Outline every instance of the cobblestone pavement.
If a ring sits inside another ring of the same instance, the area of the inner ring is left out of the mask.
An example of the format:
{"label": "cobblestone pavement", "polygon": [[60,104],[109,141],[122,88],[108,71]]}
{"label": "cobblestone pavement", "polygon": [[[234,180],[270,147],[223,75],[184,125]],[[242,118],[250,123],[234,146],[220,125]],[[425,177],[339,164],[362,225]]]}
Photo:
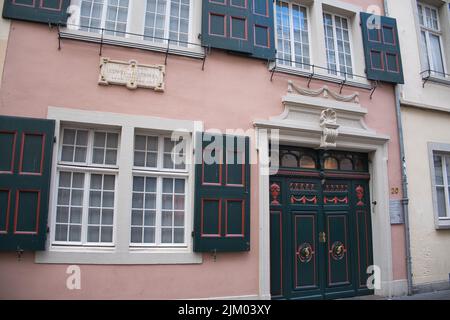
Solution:
{"label": "cobblestone pavement", "polygon": [[438,291],[426,293],[415,294],[411,296],[409,296],[395,297],[390,299],[385,297],[375,296],[376,295],[371,296],[353,297],[355,298],[340,299],[343,300],[450,300],[450,290],[446,290],[442,291]]}

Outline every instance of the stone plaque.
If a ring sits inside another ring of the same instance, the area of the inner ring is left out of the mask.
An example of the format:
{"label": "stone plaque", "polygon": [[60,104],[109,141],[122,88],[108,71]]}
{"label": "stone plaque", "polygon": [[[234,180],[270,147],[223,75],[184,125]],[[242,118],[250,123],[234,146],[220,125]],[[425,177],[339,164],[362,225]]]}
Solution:
{"label": "stone plaque", "polygon": [[139,88],[143,88],[152,89],[156,91],[164,91],[164,87],[165,65],[147,65],[139,64],[134,60],[127,62],[111,60],[107,58],[102,57],[100,61],[100,68],[99,85],[123,85],[132,90]]}
{"label": "stone plaque", "polygon": [[391,224],[403,224],[404,222],[403,208],[401,200],[390,200],[389,205],[390,220]]}

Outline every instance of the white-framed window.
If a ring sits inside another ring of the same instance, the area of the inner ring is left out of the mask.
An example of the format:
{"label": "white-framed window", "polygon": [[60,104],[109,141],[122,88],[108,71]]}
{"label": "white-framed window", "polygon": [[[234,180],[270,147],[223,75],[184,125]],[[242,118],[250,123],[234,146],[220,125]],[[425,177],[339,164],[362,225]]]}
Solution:
{"label": "white-framed window", "polygon": [[442,153],[434,151],[433,154],[433,163],[435,175],[435,182],[433,187],[435,188],[436,196],[437,212],[439,219],[450,219],[450,154]]}
{"label": "white-framed window", "polygon": [[80,30],[85,31],[100,33],[101,29],[105,29],[105,34],[123,37],[126,37],[128,18],[128,13],[130,0],[81,0],[80,13]]}
{"label": "white-framed window", "polygon": [[54,224],[54,245],[74,245],[111,246],[114,242],[114,225],[116,206],[116,187],[118,173],[117,158],[120,147],[119,142],[120,134],[118,130],[103,128],[94,128],[65,126],[61,129],[60,142],[58,153],[57,180],[57,197]]}
{"label": "white-framed window", "polygon": [[281,64],[306,69],[310,69],[311,60],[310,55],[309,30],[308,23],[308,8],[293,2],[285,1],[276,1],[275,9],[276,23],[276,32],[277,54],[278,63]]}
{"label": "white-framed window", "polygon": [[176,141],[172,141],[171,136],[151,134],[140,132],[135,135],[134,150],[133,184],[131,218],[131,240],[130,245],[135,247],[144,246],[175,246],[186,245],[186,195],[188,174],[185,162],[185,150],[181,149],[178,153],[179,162],[175,156],[175,148]]}
{"label": "white-framed window", "polygon": [[144,40],[155,43],[160,43],[167,46],[167,39],[170,39],[170,44],[177,46],[188,47],[189,43],[192,26],[191,18],[193,9],[193,0],[78,0],[80,5],[79,30],[101,34],[101,29],[105,29],[104,34],[128,38],[140,37]]}
{"label": "white-framed window", "polygon": [[450,145],[439,143],[428,143],[429,158],[430,164],[433,200],[433,204],[435,223],[437,229],[443,228],[450,229]]}
{"label": "white-framed window", "polygon": [[348,78],[353,78],[353,64],[352,59],[351,36],[350,23],[349,18],[330,13],[324,12],[323,15],[324,27],[325,43],[327,62],[328,73],[330,74],[337,75]]}
{"label": "white-framed window", "polygon": [[422,3],[418,2],[417,7],[419,19],[421,38],[421,52],[426,70],[428,70],[434,75],[441,76],[445,76],[446,71],[445,70],[444,58],[442,42],[442,35],[439,18],[439,9],[435,7]]}
{"label": "white-framed window", "polygon": [[145,24],[144,29],[144,39],[146,40],[158,42],[164,42],[164,39],[171,39],[171,44],[175,44],[181,46],[187,46],[189,41],[189,21],[191,6],[190,0],[146,0]]}

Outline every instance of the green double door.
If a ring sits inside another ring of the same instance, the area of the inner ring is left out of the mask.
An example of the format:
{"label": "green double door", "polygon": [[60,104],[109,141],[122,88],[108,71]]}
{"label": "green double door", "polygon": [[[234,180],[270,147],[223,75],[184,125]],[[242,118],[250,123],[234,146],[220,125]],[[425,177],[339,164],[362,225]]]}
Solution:
{"label": "green double door", "polygon": [[373,263],[372,250],[369,188],[367,180],[324,178],[326,179],[285,176],[273,176],[270,183],[271,261],[271,294],[273,299],[331,299],[373,294],[367,286],[367,268]]}

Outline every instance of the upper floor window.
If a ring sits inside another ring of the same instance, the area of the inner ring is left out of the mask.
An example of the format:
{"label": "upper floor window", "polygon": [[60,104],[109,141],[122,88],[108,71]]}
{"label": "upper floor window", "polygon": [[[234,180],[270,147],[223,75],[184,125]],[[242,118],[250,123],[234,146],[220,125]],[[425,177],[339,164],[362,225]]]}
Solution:
{"label": "upper floor window", "polygon": [[436,196],[437,211],[439,219],[450,219],[450,159],[450,155],[433,152],[434,169],[435,175],[434,185]]}
{"label": "upper floor window", "polygon": [[352,78],[353,72],[351,47],[350,34],[351,31],[348,18],[329,13],[323,13],[324,25],[325,42],[328,73],[335,75],[339,75],[343,77]]}
{"label": "upper floor window", "polygon": [[445,74],[444,61],[442,47],[442,42],[439,18],[439,13],[438,8],[420,3],[417,6],[418,10],[421,36],[422,55],[426,65],[426,68],[436,75],[444,76]]}
{"label": "upper floor window", "polygon": [[131,33],[133,38],[140,34],[144,40],[151,41],[157,43],[168,44],[166,39],[170,39],[170,44],[187,47],[188,46],[190,30],[190,17],[192,9],[191,0],[99,0],[81,0],[80,5],[80,11],[79,30],[97,33],[101,33],[104,28],[104,34],[128,38]]}
{"label": "upper floor window", "polygon": [[277,48],[277,57],[280,64],[309,69],[311,61],[310,56],[308,25],[308,17],[307,8],[294,3],[283,1],[276,1],[276,26]]}
{"label": "upper floor window", "polygon": [[99,33],[102,28],[105,29],[105,34],[107,34],[124,37],[127,30],[129,0],[82,0],[81,4],[80,19],[80,30]]}
{"label": "upper floor window", "polygon": [[162,42],[162,39],[170,39],[172,43],[183,46],[187,46],[189,31],[190,0],[146,0],[146,6],[144,36],[146,40],[158,42]]}

